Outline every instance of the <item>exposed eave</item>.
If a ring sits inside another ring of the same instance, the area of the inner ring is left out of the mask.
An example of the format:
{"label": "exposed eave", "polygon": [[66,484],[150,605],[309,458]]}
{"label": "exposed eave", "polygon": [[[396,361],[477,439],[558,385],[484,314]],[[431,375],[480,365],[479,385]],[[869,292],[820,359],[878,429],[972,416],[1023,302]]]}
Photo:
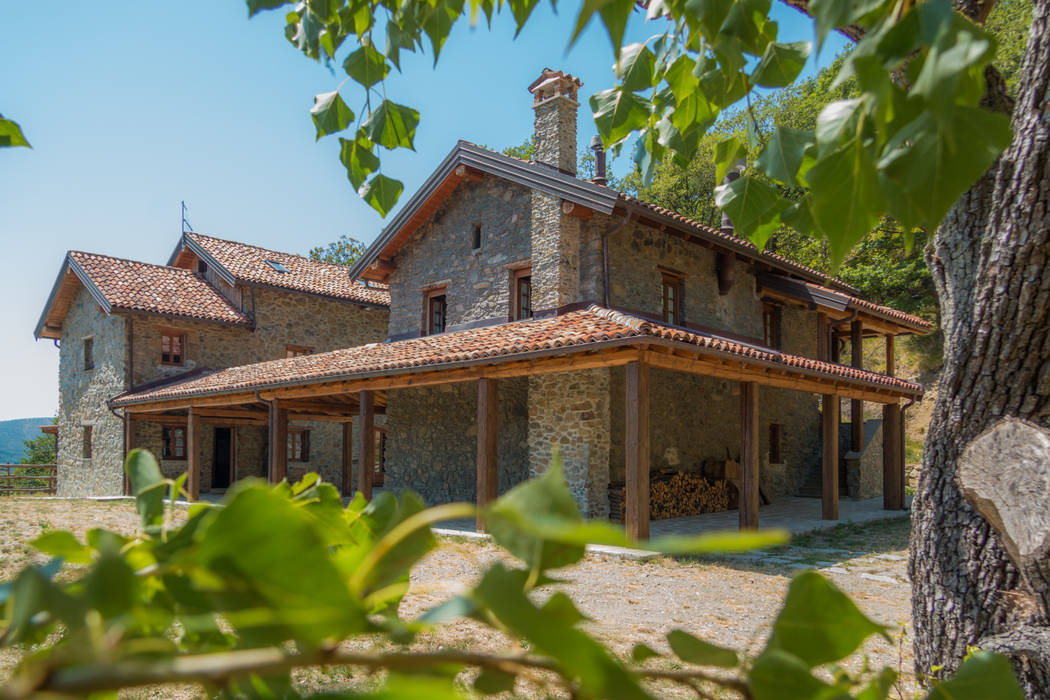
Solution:
{"label": "exposed eave", "polygon": [[[74,279],[84,286],[94,301],[98,303],[101,309],[108,314],[112,312],[112,306],[80,265],[67,253],[60,268],[58,275],[34,331],[34,338],[39,339],[43,337],[51,339],[61,339],[61,319],[57,325],[47,323],[56,302],[64,286],[71,284],[75,284]],[[62,313],[63,320],[68,306]]]}
{"label": "exposed eave", "polygon": [[167,265],[174,266],[180,253],[184,250],[188,250],[205,262],[210,270],[214,270],[221,280],[232,286],[236,286],[238,282],[237,278],[201,245],[191,237],[183,233],[175,249],[168,260]]}

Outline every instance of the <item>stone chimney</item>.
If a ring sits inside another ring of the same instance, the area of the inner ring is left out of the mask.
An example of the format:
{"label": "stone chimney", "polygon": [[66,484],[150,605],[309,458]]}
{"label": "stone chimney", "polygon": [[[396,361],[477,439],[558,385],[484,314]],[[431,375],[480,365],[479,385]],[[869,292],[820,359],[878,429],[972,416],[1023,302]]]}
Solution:
{"label": "stone chimney", "polygon": [[540,76],[528,88],[533,97],[535,161],[552,166],[564,172],[575,175],[577,171],[576,167],[578,92],[583,83],[569,74],[544,68]]}

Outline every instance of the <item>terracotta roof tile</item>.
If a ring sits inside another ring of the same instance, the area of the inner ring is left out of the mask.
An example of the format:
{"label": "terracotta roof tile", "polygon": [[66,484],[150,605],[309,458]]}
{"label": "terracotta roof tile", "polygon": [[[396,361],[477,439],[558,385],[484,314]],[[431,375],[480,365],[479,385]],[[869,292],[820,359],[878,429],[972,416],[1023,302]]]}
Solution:
{"label": "terracotta roof tile", "polygon": [[[368,304],[389,306],[390,301],[389,292],[384,288],[370,287],[350,279],[346,266],[317,261],[298,255],[274,251],[251,245],[216,238],[196,233],[186,234],[238,279],[250,283],[284,288]],[[267,263],[268,259],[283,266],[288,272],[280,272]]]}
{"label": "terracotta roof tile", "polygon": [[112,307],[117,309],[162,314],[242,325],[251,325],[251,320],[233,305],[216,289],[192,271],[71,250],[68,255],[69,259],[83,271]]}
{"label": "terracotta roof tile", "polygon": [[515,356],[549,349],[581,347],[618,339],[643,338],[665,339],[696,346],[701,349],[791,368],[798,368],[832,377],[895,389],[908,394],[920,394],[924,390],[920,385],[868,371],[788,354],[711,335],[665,325],[620,312],[592,305],[587,308],[548,318],[510,323],[400,341],[360,346],[319,354],[270,361],[226,369],[163,387],[126,394],[116,398],[114,405],[169,399],[197,395],[259,389],[270,386],[347,378],[357,375],[392,374],[409,369]]}

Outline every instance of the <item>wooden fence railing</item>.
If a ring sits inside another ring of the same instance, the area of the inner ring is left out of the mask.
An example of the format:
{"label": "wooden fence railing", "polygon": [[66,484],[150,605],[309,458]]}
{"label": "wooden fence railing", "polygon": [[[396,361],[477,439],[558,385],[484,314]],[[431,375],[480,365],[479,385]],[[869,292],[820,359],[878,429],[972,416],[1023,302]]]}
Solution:
{"label": "wooden fence railing", "polygon": [[17,493],[38,493],[55,494],[57,489],[57,468],[54,464],[44,465],[0,464],[0,495],[7,495]]}

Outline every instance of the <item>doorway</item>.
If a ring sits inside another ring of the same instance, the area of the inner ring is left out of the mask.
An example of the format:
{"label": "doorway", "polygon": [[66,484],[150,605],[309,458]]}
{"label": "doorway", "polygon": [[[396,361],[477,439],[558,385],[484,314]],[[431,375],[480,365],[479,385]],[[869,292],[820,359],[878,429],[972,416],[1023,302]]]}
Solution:
{"label": "doorway", "polygon": [[212,489],[225,489],[230,486],[232,479],[233,453],[232,429],[216,427],[214,435],[214,452],[212,482]]}

